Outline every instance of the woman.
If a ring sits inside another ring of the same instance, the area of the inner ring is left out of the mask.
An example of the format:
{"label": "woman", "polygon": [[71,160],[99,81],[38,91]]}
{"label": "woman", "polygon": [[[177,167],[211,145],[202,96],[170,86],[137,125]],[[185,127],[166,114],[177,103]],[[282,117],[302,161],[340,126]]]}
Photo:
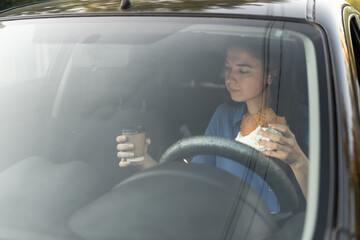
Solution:
{"label": "woman", "polygon": [[[261,151],[265,155],[277,158],[287,163],[291,168],[296,178],[305,197],[307,192],[307,178],[309,161],[304,153],[301,149],[294,135],[287,125],[286,118],[277,116],[271,106],[276,105],[276,101],[272,101],[272,85],[278,81],[279,69],[275,61],[269,61],[265,63],[263,51],[263,43],[252,40],[245,40],[245,41],[233,43],[228,46],[225,61],[225,84],[230,96],[232,104],[226,103],[219,106],[212,118],[204,135],[221,136],[234,139],[241,141],[246,137],[253,135],[256,137],[256,144],[252,146]],[[262,179],[251,171],[242,165],[228,159],[220,157],[200,156],[194,158],[192,162],[210,164],[215,165],[247,181],[261,196],[268,206],[271,212],[275,213],[279,212],[279,208],[276,197],[272,191]],[[118,147],[118,157],[122,159],[119,164],[121,167],[130,165],[135,165],[142,169],[157,165],[156,161],[147,154],[144,161],[135,163],[126,162],[126,158],[132,157],[133,153],[131,152],[132,144],[125,144],[126,139],[125,135],[117,137]],[[150,144],[150,139],[147,139],[145,143]],[[302,121],[307,123],[307,118]]]}

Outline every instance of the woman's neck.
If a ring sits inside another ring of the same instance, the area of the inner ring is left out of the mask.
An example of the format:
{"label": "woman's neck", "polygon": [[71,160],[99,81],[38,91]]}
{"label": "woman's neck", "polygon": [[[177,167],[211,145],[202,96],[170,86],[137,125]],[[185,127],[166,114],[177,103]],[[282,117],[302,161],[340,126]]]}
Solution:
{"label": "woman's neck", "polygon": [[269,91],[265,91],[264,93],[257,97],[253,99],[247,100],[246,103],[248,111],[250,114],[254,114],[259,112],[260,110],[269,106],[270,102],[267,96],[268,96]]}

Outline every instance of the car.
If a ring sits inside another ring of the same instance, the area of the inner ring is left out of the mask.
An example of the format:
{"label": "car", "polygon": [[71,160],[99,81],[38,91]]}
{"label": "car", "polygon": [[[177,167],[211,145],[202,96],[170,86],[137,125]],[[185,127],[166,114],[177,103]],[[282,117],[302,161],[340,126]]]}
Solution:
{"label": "car", "polygon": [[52,0],[8,9],[0,12],[0,232],[0,239],[292,239],[360,239],[360,13],[344,1],[310,0],[237,1],[177,0],[158,1],[144,0]]}

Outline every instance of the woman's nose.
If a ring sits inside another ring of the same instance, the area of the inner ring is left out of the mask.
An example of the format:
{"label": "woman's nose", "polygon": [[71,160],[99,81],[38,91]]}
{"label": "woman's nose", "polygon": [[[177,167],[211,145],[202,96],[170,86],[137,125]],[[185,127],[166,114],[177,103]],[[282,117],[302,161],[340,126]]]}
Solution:
{"label": "woman's nose", "polygon": [[234,74],[234,72],[231,68],[227,74],[226,73],[225,80],[228,81],[237,81],[237,79]]}

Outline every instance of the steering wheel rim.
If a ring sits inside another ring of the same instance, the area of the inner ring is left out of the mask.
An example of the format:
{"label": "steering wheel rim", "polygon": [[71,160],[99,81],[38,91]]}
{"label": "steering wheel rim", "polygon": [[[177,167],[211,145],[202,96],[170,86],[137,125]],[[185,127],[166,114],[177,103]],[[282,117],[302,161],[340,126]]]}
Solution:
{"label": "steering wheel rim", "polygon": [[[280,212],[282,213],[303,211],[305,208],[305,200],[300,188],[293,173],[288,165],[278,159],[266,156],[257,150],[239,142],[227,138],[215,136],[194,136],[196,137],[185,138],[178,141],[167,149],[162,156],[159,162],[161,164],[168,162],[181,161],[185,158],[192,157],[198,155],[214,155],[228,158],[243,165],[260,176],[266,176],[266,181],[275,193],[277,197],[280,207]],[[285,192],[288,194],[283,194]]]}

